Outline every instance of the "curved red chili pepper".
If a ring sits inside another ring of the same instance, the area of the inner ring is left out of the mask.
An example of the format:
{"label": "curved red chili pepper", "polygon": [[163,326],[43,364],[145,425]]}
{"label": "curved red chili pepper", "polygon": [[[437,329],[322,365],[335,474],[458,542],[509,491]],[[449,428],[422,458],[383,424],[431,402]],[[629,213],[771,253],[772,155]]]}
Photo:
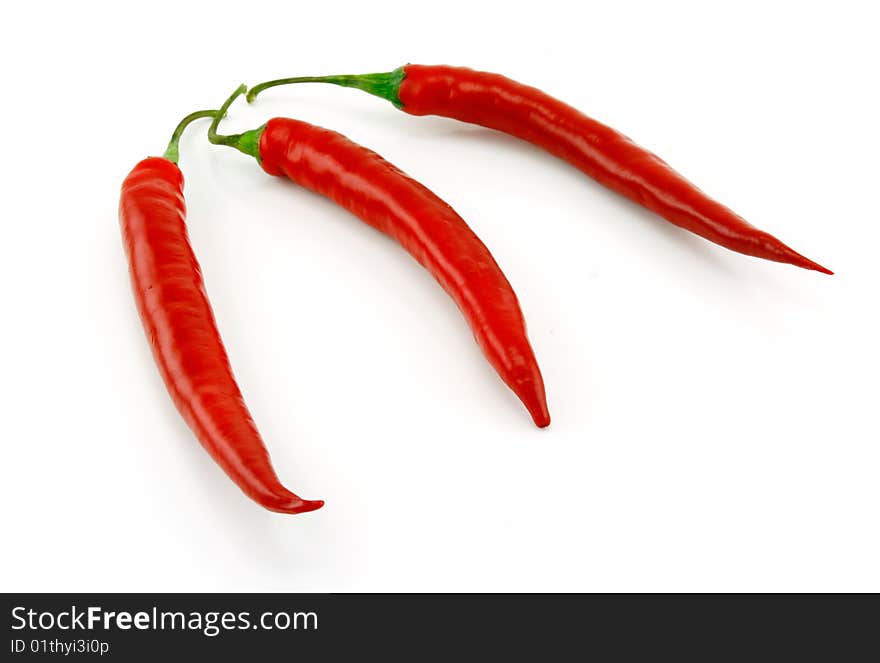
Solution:
{"label": "curved red chili pepper", "polygon": [[[187,237],[182,174],[175,162],[177,147],[174,138],[165,158],[151,157],[139,162],[123,182],[119,208],[119,217],[137,307],[157,365],[170,395],[178,410],[206,450],[246,495],[269,510],[292,514],[310,511],[322,507],[323,501],[304,500],[282,486],[272,467],[268,453],[243,400],[231,370],[204,287],[199,265]],[[179,129],[196,117],[214,116],[212,110],[188,117]]]}
{"label": "curved red chili pepper", "polygon": [[543,92],[500,75],[460,67],[415,65],[411,64],[391,72],[353,76],[300,77],[267,82],[251,88],[247,96],[250,102],[261,90],[277,85],[302,82],[323,82],[361,89],[390,101],[406,112],[415,115],[439,115],[495,129],[532,143],[565,160],[595,180],[673,223],[724,247],[740,253],[831,274],[829,270],[801,255],[771,235],[752,226],[741,217],[706,195],[657,156],[641,147],[622,134]]}
{"label": "curved red chili pepper", "polygon": [[[267,173],[286,176],[295,183],[329,198],[381,232],[393,238],[433,275],[460,308],[484,354],[502,379],[521,400],[539,428],[550,424],[542,376],[527,336],[525,322],[513,289],[486,247],[453,209],[429,190],[375,153],[332,131],[293,119],[275,118],[259,129],[236,136],[218,136],[215,129],[222,114],[216,117],[210,136],[212,142],[230,145],[257,158]],[[222,112],[244,90],[243,86],[223,105]]]}

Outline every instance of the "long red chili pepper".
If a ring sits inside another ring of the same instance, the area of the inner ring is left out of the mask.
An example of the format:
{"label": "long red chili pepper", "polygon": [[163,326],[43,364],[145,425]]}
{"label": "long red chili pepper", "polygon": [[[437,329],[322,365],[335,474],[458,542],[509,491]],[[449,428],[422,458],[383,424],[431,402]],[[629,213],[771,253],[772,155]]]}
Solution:
{"label": "long red chili pepper", "polygon": [[286,176],[295,183],[329,198],[399,243],[434,276],[460,308],[484,354],[502,379],[522,401],[538,427],[550,424],[542,376],[527,337],[524,320],[516,297],[508,281],[486,247],[456,212],[436,195],[375,153],[332,131],[292,119],[276,118],[255,130],[232,136],[217,135],[217,125],[228,107],[247,87],[241,86],[222,106],[211,127],[209,137],[212,143],[229,145],[256,158],[267,173]]}
{"label": "long red chili pepper", "polygon": [[137,307],[158,368],[176,407],[205,448],[229,476],[249,497],[270,510],[287,513],[300,513],[320,508],[324,502],[303,500],[282,485],[272,467],[269,456],[235,382],[204,287],[199,265],[187,237],[182,173],[177,165],[179,139],[185,127],[195,119],[214,116],[217,111],[199,111],[186,117],[177,127],[164,157],[150,157],[138,163],[123,182],[119,208],[119,216]]}
{"label": "long red chili pepper", "polygon": [[397,107],[412,115],[440,115],[498,130],[530,142],[565,160],[602,184],[660,215],[668,221],[729,249],[745,254],[831,274],[829,270],[799,254],[771,235],[754,227],[729,209],[710,198],[654,154],[642,148],[620,133],[541,91],[496,74],[449,66],[430,66],[410,64],[390,72],[371,74],[288,78],[263,83],[250,89],[247,97],[250,102],[264,89],[288,83],[321,82],[360,89],[390,101]]}

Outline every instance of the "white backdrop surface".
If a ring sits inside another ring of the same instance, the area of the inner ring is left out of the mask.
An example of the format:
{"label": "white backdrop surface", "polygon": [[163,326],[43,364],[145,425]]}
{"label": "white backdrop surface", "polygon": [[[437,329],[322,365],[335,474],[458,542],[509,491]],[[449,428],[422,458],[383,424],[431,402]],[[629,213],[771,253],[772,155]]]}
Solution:
{"label": "white backdrop surface", "polygon": [[[17,4],[3,39],[4,204],[0,267],[5,313],[0,328],[4,413],[2,590],[331,591],[880,591],[880,427],[877,420],[878,325],[878,45],[869,3],[579,3],[547,1],[534,5],[507,3],[91,3]],[[267,91],[255,105],[235,104],[224,127],[237,132],[284,114],[330,127],[377,151],[447,199],[488,244],[518,293],[545,379],[554,424],[540,432],[483,359],[456,307],[426,272],[393,243],[331,203],[263,172],[246,156],[206,143],[203,124],[193,125],[181,145],[191,237],[237,377],[283,481],[301,496],[327,500],[324,509],[294,518],[265,512],[245,498],[201,449],[169,401],[151,358],[132,300],[116,215],[119,184],[139,158],[161,153],[177,119],[197,108],[216,107],[235,86],[287,75],[384,71],[408,62],[447,63],[500,72],[543,89],[626,133],[760,227],[837,272],[833,278],[734,254],[686,233],[604,189],[561,161],[504,135],[443,119],[411,117],[362,92],[313,85]]]}

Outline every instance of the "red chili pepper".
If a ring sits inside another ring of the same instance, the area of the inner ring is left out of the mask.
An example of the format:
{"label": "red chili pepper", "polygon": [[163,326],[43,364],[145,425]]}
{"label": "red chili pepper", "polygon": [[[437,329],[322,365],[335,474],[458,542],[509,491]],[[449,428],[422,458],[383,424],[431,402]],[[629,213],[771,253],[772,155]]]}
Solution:
{"label": "red chili pepper", "polygon": [[242,85],[219,110],[209,133],[210,142],[232,146],[256,158],[266,172],[273,175],[284,175],[297,184],[329,198],[373,227],[394,239],[434,276],[460,308],[484,354],[503,380],[523,402],[538,427],[546,427],[550,422],[541,373],[527,337],[525,323],[516,297],[508,281],[486,247],[453,209],[429,190],[371,151],[335,132],[293,119],[275,118],[259,129],[232,136],[217,135],[217,125],[232,101],[247,89]]}
{"label": "red chili pepper", "polygon": [[249,497],[270,510],[287,513],[300,513],[320,508],[324,502],[303,500],[282,485],[272,467],[269,456],[235,382],[204,287],[199,265],[187,237],[182,174],[177,165],[179,139],[185,127],[195,119],[214,116],[216,111],[200,111],[187,116],[178,126],[164,156],[147,158],[136,165],[122,185],[119,214],[136,303],[159,370],[176,407],[205,448],[229,476]]}
{"label": "red chili pepper", "polygon": [[390,101],[397,107],[412,115],[440,115],[498,130],[530,142],[565,160],[602,184],[658,214],[670,222],[729,249],[745,254],[831,274],[829,270],[799,254],[771,235],[754,227],[729,209],[710,198],[655,155],[637,145],[624,135],[537,89],[519,83],[501,75],[448,66],[410,65],[389,72],[373,74],[290,78],[266,82],[251,88],[247,97],[251,102],[263,89],[289,83],[322,82],[360,89]]}

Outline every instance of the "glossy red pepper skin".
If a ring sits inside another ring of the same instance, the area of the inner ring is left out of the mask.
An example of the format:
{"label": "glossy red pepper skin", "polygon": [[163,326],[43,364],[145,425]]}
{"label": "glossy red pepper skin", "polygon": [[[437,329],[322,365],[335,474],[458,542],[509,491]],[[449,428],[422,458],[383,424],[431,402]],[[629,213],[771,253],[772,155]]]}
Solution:
{"label": "glossy red pepper skin", "polygon": [[271,175],[285,176],[299,185],[329,198],[381,232],[393,238],[430,272],[459,306],[484,354],[502,379],[521,400],[539,427],[548,426],[550,421],[541,373],[527,337],[525,322],[516,297],[508,281],[486,247],[456,212],[437,196],[378,155],[335,132],[293,119],[276,118],[268,122],[259,139],[259,155],[262,168]]}
{"label": "glossy red pepper skin", "polygon": [[543,92],[500,75],[460,67],[415,65],[405,65],[397,95],[403,111],[415,115],[438,115],[498,130],[534,144],[563,159],[605,186],[656,213],[670,222],[736,252],[827,273],[832,272],[796,252],[771,235],[754,227],[732,211],[709,197],[679,174],[660,158],[636,144],[622,134]]}
{"label": "glossy red pepper skin", "polygon": [[152,157],[138,163],[123,183],[119,208],[120,223],[137,307],[157,365],[174,404],[206,450],[246,495],[269,510],[291,514],[315,510],[324,502],[303,500],[282,485],[273,469],[265,446],[246,407],[232,373],[203,284],[200,268],[189,242],[186,228],[182,173],[174,163],[164,158]]}

